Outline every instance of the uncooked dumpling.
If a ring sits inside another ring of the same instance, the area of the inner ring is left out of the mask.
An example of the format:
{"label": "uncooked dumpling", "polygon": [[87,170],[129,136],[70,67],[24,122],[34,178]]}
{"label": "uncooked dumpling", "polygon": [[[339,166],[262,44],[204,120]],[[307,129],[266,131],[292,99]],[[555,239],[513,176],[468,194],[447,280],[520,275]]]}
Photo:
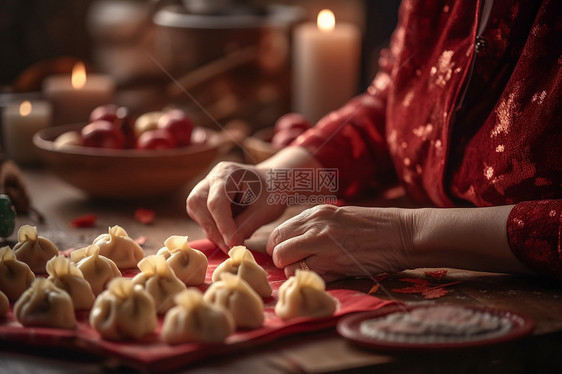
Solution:
{"label": "uncooked dumpling", "polygon": [[117,277],[121,277],[121,273],[114,262],[105,256],[100,255],[98,245],[90,245],[90,246],[71,252],[71,259],[82,273],[84,277],[91,287],[94,295],[99,295],[106,287],[111,280]]}
{"label": "uncooked dumpling", "polygon": [[194,288],[183,291],[175,296],[175,300],[176,306],[168,311],[164,319],[162,330],[162,336],[163,340],[170,344],[176,344],[190,342],[221,342],[228,336],[235,331],[235,322],[233,317],[229,311],[222,306],[204,301],[202,292]]}
{"label": "uncooked dumpling", "polygon": [[275,314],[283,319],[288,319],[296,317],[318,317],[332,315],[336,309],[336,302],[325,290],[325,283],[319,275],[312,271],[306,271],[297,269],[295,275],[291,277],[283,283],[279,289],[279,299],[275,307]]}
{"label": "uncooked dumpling", "polygon": [[0,292],[0,319],[6,316],[10,306],[9,301],[6,295],[1,291]]}
{"label": "uncooked dumpling", "polygon": [[204,295],[204,300],[213,303],[220,305],[228,309],[234,317],[237,327],[244,328],[258,328],[264,323],[264,306],[262,298],[240,277],[227,272],[221,273],[221,279],[210,286]]}
{"label": "uncooked dumpling", "polygon": [[31,284],[35,278],[34,274],[26,263],[18,260],[12,250],[7,246],[0,248],[0,291],[4,292],[10,301],[15,302],[21,295]]}
{"label": "uncooked dumpling", "polygon": [[125,230],[117,225],[109,228],[109,233],[100,235],[93,241],[93,245],[98,245],[100,249],[100,255],[104,256],[112,260],[116,264],[119,269],[126,269],[136,267],[139,261],[143,258],[144,254],[142,248],[133,239],[129,237]]}
{"label": "uncooked dumpling", "polygon": [[253,255],[245,246],[234,246],[228,253],[230,258],[226,260],[217,267],[213,273],[212,278],[213,282],[219,281],[221,273],[226,272],[240,276],[244,280],[262,297],[269,297],[272,293],[272,289],[267,279],[267,274],[261,266],[257,264]]}
{"label": "uncooked dumpling", "polygon": [[55,286],[50,280],[43,278],[36,278],[33,282],[30,288],[26,290],[14,305],[14,314],[19,322],[24,326],[28,327],[32,326],[51,327],[68,329],[72,329],[76,328],[77,324],[71,297],[67,292]]}
{"label": "uncooked dumpling", "polygon": [[116,278],[110,282],[107,289],[98,296],[91,311],[89,320],[92,327],[104,338],[114,340],[138,339],[154,331],[157,323],[157,318],[155,306],[153,299],[141,285],[134,285],[131,279],[121,278]]}
{"label": "uncooked dumpling", "polygon": [[28,264],[31,270],[36,274],[46,272],[45,266],[47,261],[59,254],[57,247],[48,239],[38,235],[36,226],[22,225],[18,231],[18,241],[13,249],[14,253],[19,260]]}
{"label": "uncooked dumpling", "polygon": [[152,255],[145,258],[138,263],[138,268],[142,271],[133,278],[133,283],[143,286],[149,294],[153,297],[158,314],[166,313],[174,304],[174,298],[176,294],[186,289],[185,284],[177,278],[173,271],[163,257],[158,255]]}
{"label": "uncooked dumpling", "polygon": [[52,281],[56,286],[68,292],[72,299],[75,310],[90,310],[95,300],[94,294],[90,285],[85,279],[81,271],[76,266],[76,265],[62,255],[58,256],[53,258],[47,262],[46,269],[49,275],[48,279]]}
{"label": "uncooked dumpling", "polygon": [[205,280],[208,263],[207,257],[201,251],[194,249],[189,246],[187,236],[170,236],[165,242],[165,247],[161,248],[157,254],[164,256],[178,278],[188,286],[193,286],[202,284]]}

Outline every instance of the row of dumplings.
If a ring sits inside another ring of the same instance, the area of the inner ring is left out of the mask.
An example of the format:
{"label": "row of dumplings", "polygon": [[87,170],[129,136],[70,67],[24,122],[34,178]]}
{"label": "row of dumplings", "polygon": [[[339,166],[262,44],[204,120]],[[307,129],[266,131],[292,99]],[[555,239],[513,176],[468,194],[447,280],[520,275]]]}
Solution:
{"label": "row of dumplings", "polygon": [[[243,246],[233,247],[229,252],[229,258],[219,265],[212,274],[213,282],[204,294],[198,288],[186,288],[202,284],[205,280],[208,264],[206,256],[201,252],[190,247],[186,236],[170,236],[157,254],[143,258],[142,248],[119,226],[110,227],[108,234],[99,235],[90,246],[71,252],[70,259],[63,257],[48,239],[38,236],[36,227],[22,226],[18,232],[18,242],[12,251],[9,247],[0,248],[0,316],[7,312],[10,300],[15,302],[14,311],[17,320],[24,326],[42,326],[74,329],[77,325],[74,310],[90,310],[89,323],[103,338],[115,340],[137,339],[154,331],[157,324],[157,314],[165,315],[161,333],[162,339],[171,344],[186,342],[214,342],[223,340],[238,328],[256,329],[263,324],[265,316],[263,299],[273,294],[265,271],[255,260],[251,252]],[[279,289],[279,299],[273,311],[282,319],[304,316],[314,317],[334,314],[336,302],[326,291],[324,281],[314,272],[297,271],[296,275],[285,282]],[[121,277],[120,270],[137,266],[141,272],[131,279]],[[36,278],[32,269],[39,273],[48,273],[48,278]]]}

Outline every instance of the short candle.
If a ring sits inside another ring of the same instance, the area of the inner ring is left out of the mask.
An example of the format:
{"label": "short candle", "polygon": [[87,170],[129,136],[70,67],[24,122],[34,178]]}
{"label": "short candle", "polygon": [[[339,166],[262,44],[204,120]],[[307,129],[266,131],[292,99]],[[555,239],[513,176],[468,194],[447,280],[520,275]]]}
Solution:
{"label": "short candle", "polygon": [[341,106],[356,93],[359,73],[361,48],[360,43],[360,32],[357,26],[349,23],[336,23],[334,14],[329,10],[322,10],[317,16],[317,24],[307,23],[297,26],[294,33],[293,68],[293,110],[302,114],[314,123],[325,115]]}
{"label": "short candle", "polygon": [[110,103],[113,101],[115,90],[115,83],[109,76],[98,74],[86,74],[84,63],[77,63],[74,67],[71,76],[67,75],[56,75],[47,77],[43,83],[43,89],[44,95],[53,103],[54,109],[54,124],[85,123],[88,121],[89,113],[97,106]]}
{"label": "short candle", "polygon": [[38,131],[50,125],[52,113],[52,108],[49,102],[41,101],[27,101],[9,103],[4,107],[2,120],[3,130],[3,144],[8,157],[18,163],[26,164],[36,162],[37,156],[32,141],[33,135]]}

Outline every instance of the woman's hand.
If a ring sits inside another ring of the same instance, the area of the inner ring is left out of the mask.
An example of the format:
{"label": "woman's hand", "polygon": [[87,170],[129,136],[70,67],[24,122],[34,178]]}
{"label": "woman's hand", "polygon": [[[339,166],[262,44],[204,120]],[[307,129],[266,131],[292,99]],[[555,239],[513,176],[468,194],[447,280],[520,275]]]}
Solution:
{"label": "woman's hand", "polygon": [[304,259],[309,268],[319,274],[328,282],[339,278],[355,276],[367,277],[373,274],[403,270],[411,267],[411,255],[413,226],[411,210],[388,208],[338,207],[327,205],[321,205],[307,210],[278,226],[271,234],[267,244],[267,249],[277,267],[284,268],[287,277],[293,275],[296,269],[300,268],[299,261]]}
{"label": "woman's hand", "polygon": [[286,208],[280,204],[270,204],[267,200],[268,195],[266,179],[267,175],[267,169],[230,162],[221,162],[215,166],[205,178],[195,186],[188,197],[186,203],[187,212],[205,231],[209,239],[215,243],[226,253],[232,246],[242,244],[244,240],[251,236],[253,232],[261,226],[279,217]]}
{"label": "woman's hand", "polygon": [[510,249],[506,231],[506,220],[513,206],[502,206],[479,208],[434,208],[416,209],[337,207],[324,205],[307,210],[282,224],[272,232],[267,244],[267,251],[272,255],[275,266],[285,269],[286,276],[291,276],[300,265],[299,261],[304,259],[308,267],[319,274],[327,281],[350,276],[361,276],[368,277],[372,274],[424,267],[448,267],[484,271],[526,274],[532,273],[517,258]]}

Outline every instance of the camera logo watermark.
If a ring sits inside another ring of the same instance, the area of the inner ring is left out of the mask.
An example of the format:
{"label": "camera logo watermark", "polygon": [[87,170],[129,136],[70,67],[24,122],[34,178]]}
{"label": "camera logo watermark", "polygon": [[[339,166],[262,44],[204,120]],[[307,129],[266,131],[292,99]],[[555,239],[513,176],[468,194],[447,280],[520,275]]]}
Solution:
{"label": "camera logo watermark", "polygon": [[226,195],[232,203],[242,206],[247,206],[255,202],[259,197],[262,191],[262,183],[258,174],[251,170],[245,169],[237,169],[229,175],[226,181],[225,188]]}
{"label": "camera logo watermark", "polygon": [[[308,205],[335,204],[337,200],[336,193],[339,187],[339,174],[337,169],[327,168],[280,168],[268,170],[266,180],[267,203],[271,205]],[[257,173],[251,170],[239,169],[231,173],[227,179],[225,187],[225,192],[232,203],[241,206],[248,206],[257,200],[262,192],[262,181]]]}

